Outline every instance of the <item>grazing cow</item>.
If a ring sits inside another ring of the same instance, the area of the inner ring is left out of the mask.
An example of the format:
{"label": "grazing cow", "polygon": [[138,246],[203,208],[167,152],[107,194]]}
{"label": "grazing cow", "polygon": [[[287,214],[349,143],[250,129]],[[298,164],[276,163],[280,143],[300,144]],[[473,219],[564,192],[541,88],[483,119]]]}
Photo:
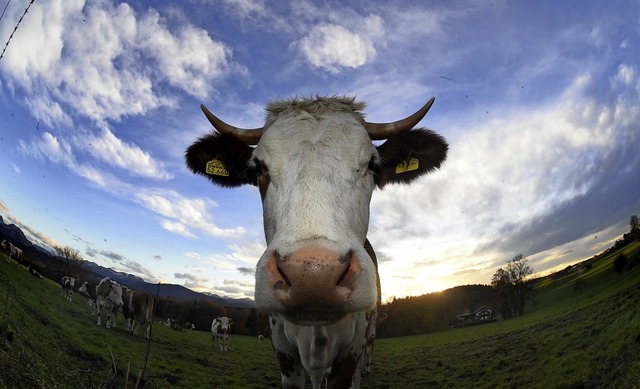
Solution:
{"label": "grazing cow", "polygon": [[[267,247],[257,264],[255,298],[256,306],[270,314],[271,339],[280,365],[283,387],[302,388],[305,380],[303,368],[310,374],[313,388],[319,388],[325,373],[329,372],[327,383],[329,388],[359,387],[361,359],[366,343],[367,329],[376,316],[372,314],[380,297],[377,269],[367,238],[371,195],[376,186],[381,189],[389,183],[408,183],[438,168],[446,157],[448,146],[445,139],[428,129],[412,129],[425,115],[433,103],[433,98],[414,114],[394,123],[368,123],[362,113],[365,105],[347,96],[273,102],[266,107],[267,116],[264,127],[244,130],[225,123],[202,106],[204,114],[217,131],[199,139],[186,150],[186,164],[194,173],[203,175],[220,187],[234,187],[247,184],[257,185],[262,200],[264,229]],[[371,141],[387,139],[383,144],[376,145]]]}
{"label": "grazing cow", "polygon": [[87,304],[93,307],[92,316],[96,314],[96,286],[93,282],[85,281],[78,289],[78,293],[79,293],[87,298]]}
{"label": "grazing cow", "polygon": [[43,280],[43,277],[37,270],[30,266],[28,266],[28,270],[31,275],[40,280]]}
{"label": "grazing cow", "polygon": [[122,293],[122,286],[108,277],[104,277],[96,287],[96,308],[98,317],[97,320],[97,325],[101,326],[101,318],[103,313],[106,313],[107,317],[106,324],[105,323],[106,328],[116,328],[117,311],[123,306]]}
{"label": "grazing cow", "polygon": [[75,284],[75,279],[74,277],[64,276],[61,283],[63,291],[62,290],[62,295],[66,300],[71,301],[72,301],[73,288],[74,288]]}
{"label": "grazing cow", "polygon": [[151,294],[143,291],[128,289],[125,293],[123,290],[123,315],[125,316],[127,332],[128,331],[132,332],[134,336],[137,336],[138,330],[141,326],[146,327],[145,338],[149,339],[151,326],[153,315],[155,298]]}
{"label": "grazing cow", "polygon": [[9,263],[11,257],[17,262],[19,266],[22,261],[23,257],[23,251],[19,248],[7,240],[5,238],[0,244],[4,253],[5,252],[8,256],[7,261]]}
{"label": "grazing cow", "polygon": [[195,325],[194,324],[190,322],[186,322],[182,327],[182,331],[185,332],[190,332],[190,331],[195,329]]}
{"label": "grazing cow", "polygon": [[11,253],[13,245],[5,239],[0,243],[0,247],[2,251],[2,252],[7,254],[7,262],[10,263]]}
{"label": "grazing cow", "polygon": [[215,347],[215,341],[217,338],[220,351],[228,351],[228,340],[230,333],[231,325],[234,324],[233,320],[227,317],[218,317],[213,320],[211,327],[212,335],[213,342]]}

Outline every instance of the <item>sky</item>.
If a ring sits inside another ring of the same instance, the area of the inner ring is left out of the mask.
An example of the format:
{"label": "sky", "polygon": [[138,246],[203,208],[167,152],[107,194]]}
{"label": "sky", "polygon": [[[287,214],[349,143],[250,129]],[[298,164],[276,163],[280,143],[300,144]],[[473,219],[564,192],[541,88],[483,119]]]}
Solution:
{"label": "sky", "polygon": [[[374,122],[394,121],[415,112],[433,95],[437,100],[421,124],[445,136],[451,147],[443,168],[407,186],[391,185],[373,193],[368,238],[378,253],[383,299],[428,293],[463,284],[489,284],[495,271],[521,252],[538,275],[548,274],[601,252],[629,229],[629,216],[640,213],[640,4],[636,1],[416,1],[194,0],[174,1],[48,0],[33,3],[0,59],[0,216],[22,228],[30,240],[45,247],[68,246],[77,249],[84,259],[155,282],[176,283],[198,291],[236,298],[253,297],[255,265],[265,247],[259,192],[253,187],[222,189],[191,173],[184,164],[185,148],[212,129],[198,106],[202,103],[226,122],[242,127],[260,127],[264,122],[264,106],[270,101],[298,96],[352,95],[367,103],[366,120]],[[30,1],[10,0],[0,20],[0,44],[5,44]]]}

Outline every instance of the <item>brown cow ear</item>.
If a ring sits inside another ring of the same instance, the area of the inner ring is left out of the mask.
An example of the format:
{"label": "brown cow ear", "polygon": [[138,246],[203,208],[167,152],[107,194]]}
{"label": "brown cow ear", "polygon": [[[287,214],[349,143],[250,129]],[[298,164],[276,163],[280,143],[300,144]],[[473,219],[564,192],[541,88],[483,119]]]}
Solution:
{"label": "brown cow ear", "polygon": [[185,159],[188,168],[195,173],[205,176],[215,184],[224,187],[236,187],[245,184],[256,185],[259,168],[251,163],[253,148],[245,144],[236,138],[225,134],[213,133],[199,139],[186,150]]}
{"label": "brown cow ear", "polygon": [[443,137],[428,129],[417,129],[410,131],[403,132],[390,138],[384,143],[377,147],[381,161],[375,170],[375,182],[380,189],[390,183],[409,183],[421,176],[431,172],[438,168],[447,157],[448,145]]}

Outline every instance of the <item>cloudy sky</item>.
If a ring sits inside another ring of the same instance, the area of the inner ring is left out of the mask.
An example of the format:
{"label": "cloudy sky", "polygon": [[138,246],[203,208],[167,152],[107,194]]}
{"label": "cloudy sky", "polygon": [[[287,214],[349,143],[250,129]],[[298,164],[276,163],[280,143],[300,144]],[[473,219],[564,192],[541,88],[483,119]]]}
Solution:
{"label": "cloudy sky", "polygon": [[[441,170],[409,186],[391,186],[373,194],[369,238],[379,255],[383,297],[417,295],[462,284],[490,282],[493,273],[520,252],[538,273],[547,273],[602,251],[627,230],[629,217],[640,212],[640,4],[636,1],[409,1],[391,0],[366,2],[251,0],[117,1],[47,0],[33,3],[0,60],[0,215],[19,226],[38,244],[68,246],[78,249],[85,259],[156,282],[177,283],[197,290],[235,297],[253,297],[255,263],[264,249],[259,194],[255,188],[221,189],[187,171],[183,158],[186,147],[211,129],[198,106],[202,102],[225,121],[244,127],[262,126],[266,102],[295,96],[354,95],[365,103],[368,121],[392,121],[412,113],[434,95],[437,102],[420,125],[434,129],[448,139],[451,153]],[[0,19],[0,42],[4,46],[29,0],[12,0]]]}

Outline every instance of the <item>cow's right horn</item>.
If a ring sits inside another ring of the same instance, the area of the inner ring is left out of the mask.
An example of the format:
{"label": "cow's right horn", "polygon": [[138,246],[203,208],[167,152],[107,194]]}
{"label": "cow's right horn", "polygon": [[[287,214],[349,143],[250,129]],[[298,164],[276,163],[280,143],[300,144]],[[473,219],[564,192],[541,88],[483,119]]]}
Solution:
{"label": "cow's right horn", "polygon": [[435,101],[435,97],[432,97],[423,107],[413,114],[403,119],[390,123],[375,123],[365,122],[365,127],[369,135],[372,140],[384,140],[397,133],[410,130],[425,116]]}
{"label": "cow's right horn", "polygon": [[201,108],[207,118],[214,128],[221,133],[231,135],[237,138],[247,145],[256,145],[260,139],[263,133],[263,128],[243,129],[230,125],[226,123],[214,115],[201,103]]}

